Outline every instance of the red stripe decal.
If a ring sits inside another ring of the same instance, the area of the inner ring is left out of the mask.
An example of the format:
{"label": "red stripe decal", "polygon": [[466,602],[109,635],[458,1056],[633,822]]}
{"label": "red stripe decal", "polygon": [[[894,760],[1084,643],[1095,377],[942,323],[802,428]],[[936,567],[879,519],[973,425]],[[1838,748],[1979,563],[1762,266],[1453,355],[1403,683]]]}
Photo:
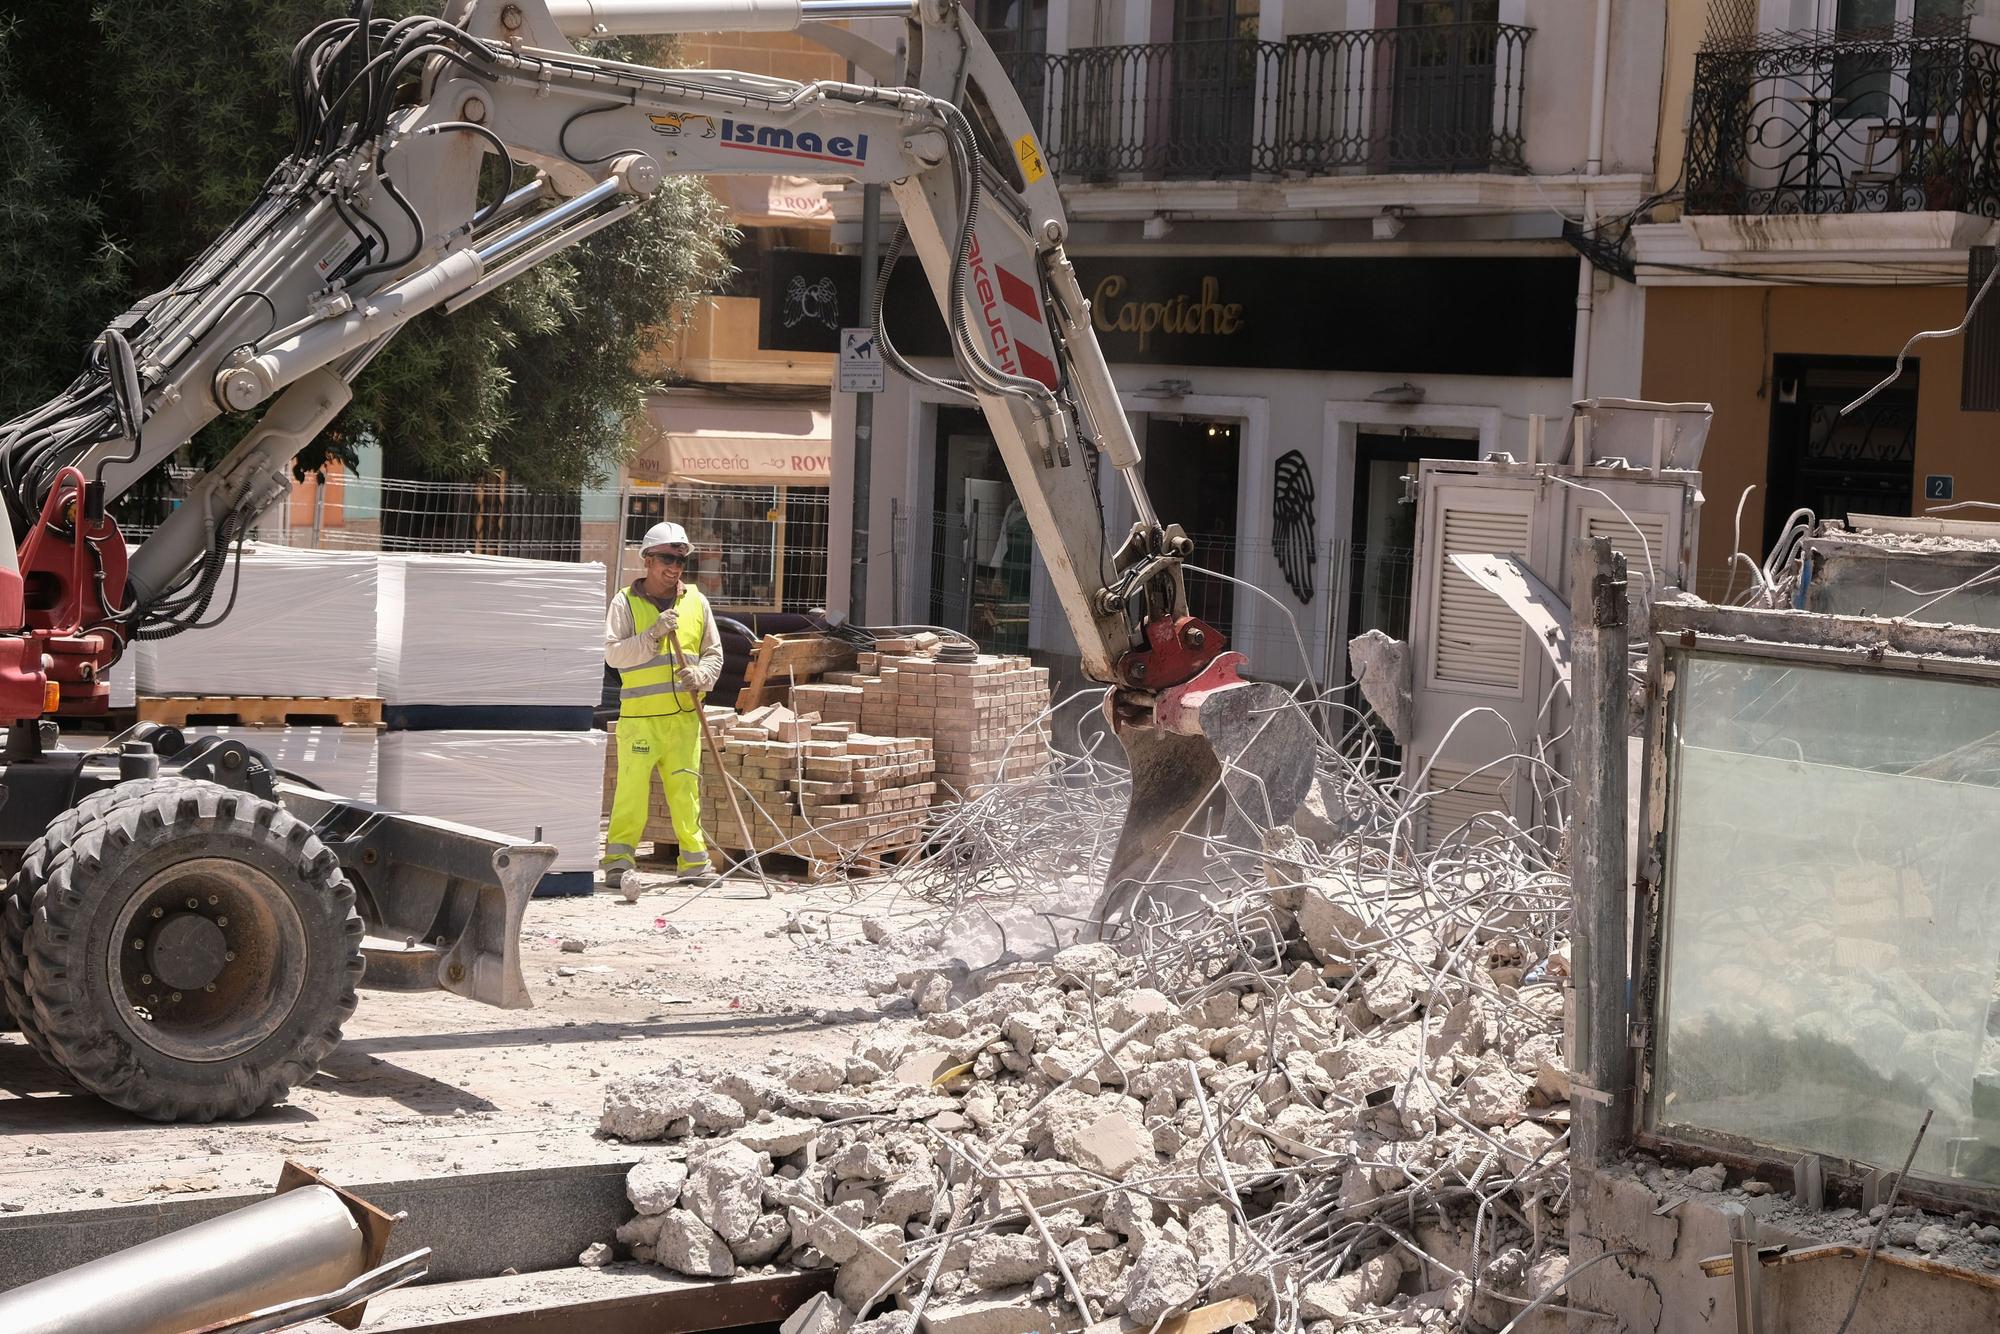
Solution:
{"label": "red stripe decal", "polygon": [[1008,305],[1041,323],[1042,317],[1039,301],[1034,290],[1029,284],[1005,269],[996,266],[1001,296]]}
{"label": "red stripe decal", "polygon": [[731,142],[722,146],[741,151],[747,151],[837,163],[848,165],[861,165],[859,159],[771,146]]}
{"label": "red stripe decal", "polygon": [[1053,391],[1061,386],[1057,370],[1052,361],[1027,344],[1017,341],[1014,348],[1024,374],[1039,381]]}

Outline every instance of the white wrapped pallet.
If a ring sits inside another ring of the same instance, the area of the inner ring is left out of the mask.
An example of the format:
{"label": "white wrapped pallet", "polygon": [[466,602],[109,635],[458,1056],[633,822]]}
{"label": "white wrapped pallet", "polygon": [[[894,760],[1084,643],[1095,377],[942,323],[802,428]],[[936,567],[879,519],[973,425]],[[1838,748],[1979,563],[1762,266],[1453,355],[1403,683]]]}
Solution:
{"label": "white wrapped pallet", "polygon": [[566,732],[443,730],[384,733],[381,739],[379,804],[401,811],[475,826],[527,841],[540,829],[542,839],[559,849],[552,872],[590,871],[597,864],[606,737],[602,731]]}
{"label": "white wrapped pallet", "polygon": [[377,557],[372,553],[311,550],[252,544],[245,548],[238,581],[233,559],[222,574],[206,617],[217,618],[230,600],[232,582],[236,583],[234,604],[219,624],[161,640],[142,640],[137,646],[137,689],[142,695],[271,696],[348,698],[377,696]]}
{"label": "white wrapped pallet", "polygon": [[126,710],[136,707],[137,683],[137,654],[135,649],[129,647],[126,651],[101,678],[109,688],[109,708],[116,710]]}
{"label": "white wrapped pallet", "polygon": [[189,736],[221,736],[235,738],[263,754],[273,766],[337,795],[375,803],[379,787],[379,762],[380,730],[373,727],[248,727],[214,726],[187,728]]}
{"label": "white wrapped pallet", "polygon": [[382,698],[391,705],[594,706],[601,699],[605,600],[602,564],[529,560],[487,555],[382,555],[377,645]]}

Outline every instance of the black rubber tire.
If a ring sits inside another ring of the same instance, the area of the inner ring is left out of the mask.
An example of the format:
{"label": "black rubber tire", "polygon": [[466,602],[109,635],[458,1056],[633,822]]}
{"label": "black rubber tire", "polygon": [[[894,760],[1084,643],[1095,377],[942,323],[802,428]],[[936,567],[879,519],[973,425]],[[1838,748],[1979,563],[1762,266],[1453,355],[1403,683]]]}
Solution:
{"label": "black rubber tire", "polygon": [[11,876],[0,909],[0,998],[24,1037],[37,1052],[47,1058],[51,1055],[27,997],[25,940],[35,894],[41,889],[56,851],[66,846],[78,828],[118,803],[170,787],[187,786],[199,780],[174,776],[162,778],[130,780],[98,791],[61,813],[26,850]]}
{"label": "black rubber tire", "polygon": [[[306,825],[274,802],[206,783],[152,791],[114,805],[81,826],[50,863],[26,936],[28,996],[53,1060],[81,1085],[113,1104],[155,1121],[196,1121],[244,1117],[280,1100],[337,1046],[364,967],[355,893],[334,856]],[[267,971],[287,997],[262,1000],[261,1032],[243,1049],[218,1059],[194,1059],[160,1049],[137,1005],[121,999],[121,983],[112,977],[120,916],[161,873],[198,858],[238,863],[268,888],[247,891],[295,925],[293,945],[278,950]]]}

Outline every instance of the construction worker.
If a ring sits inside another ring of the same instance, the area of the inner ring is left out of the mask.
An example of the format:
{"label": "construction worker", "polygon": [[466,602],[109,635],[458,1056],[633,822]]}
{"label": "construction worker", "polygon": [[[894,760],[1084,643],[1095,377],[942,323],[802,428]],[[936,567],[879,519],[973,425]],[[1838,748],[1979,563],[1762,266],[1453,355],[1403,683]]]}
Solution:
{"label": "construction worker", "polygon": [[679,851],[678,866],[682,883],[707,884],[716,882],[700,825],[701,701],[720,676],[724,658],[720,634],[706,597],[684,578],[692,544],[683,526],[666,521],[649,528],[642,544],[645,574],[612,600],[606,619],[605,661],[621,673],[620,715],[616,729],[617,777],[603,864],[608,887],[621,888],[627,901],[637,901],[637,888],[625,885],[647,822],[653,772],[659,770]]}

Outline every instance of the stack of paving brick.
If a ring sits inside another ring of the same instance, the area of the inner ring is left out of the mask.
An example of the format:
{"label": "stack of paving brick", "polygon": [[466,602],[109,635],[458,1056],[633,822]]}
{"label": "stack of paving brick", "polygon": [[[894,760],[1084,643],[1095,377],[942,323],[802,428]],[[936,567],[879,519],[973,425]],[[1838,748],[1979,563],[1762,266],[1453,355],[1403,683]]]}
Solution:
{"label": "stack of paving brick", "polygon": [[850,720],[867,733],[930,737],[935,755],[938,804],[977,797],[1003,779],[1018,779],[1041,771],[1048,760],[1048,671],[1021,657],[978,655],[965,663],[937,659],[937,640],[927,637],[878,641],[877,652],[857,655],[857,671],[828,673],[819,685],[795,687],[794,700],[799,707],[818,709],[824,718]]}
{"label": "stack of paving brick", "polygon": [[811,712],[799,714],[784,706],[768,706],[740,716],[715,710],[724,763],[749,830],[742,830],[713,756],[705,754],[701,789],[703,827],[713,845],[728,850],[778,851],[822,864],[907,851],[921,842],[925,814],[934,794],[932,743],[928,738],[868,735],[847,722],[826,722]]}

